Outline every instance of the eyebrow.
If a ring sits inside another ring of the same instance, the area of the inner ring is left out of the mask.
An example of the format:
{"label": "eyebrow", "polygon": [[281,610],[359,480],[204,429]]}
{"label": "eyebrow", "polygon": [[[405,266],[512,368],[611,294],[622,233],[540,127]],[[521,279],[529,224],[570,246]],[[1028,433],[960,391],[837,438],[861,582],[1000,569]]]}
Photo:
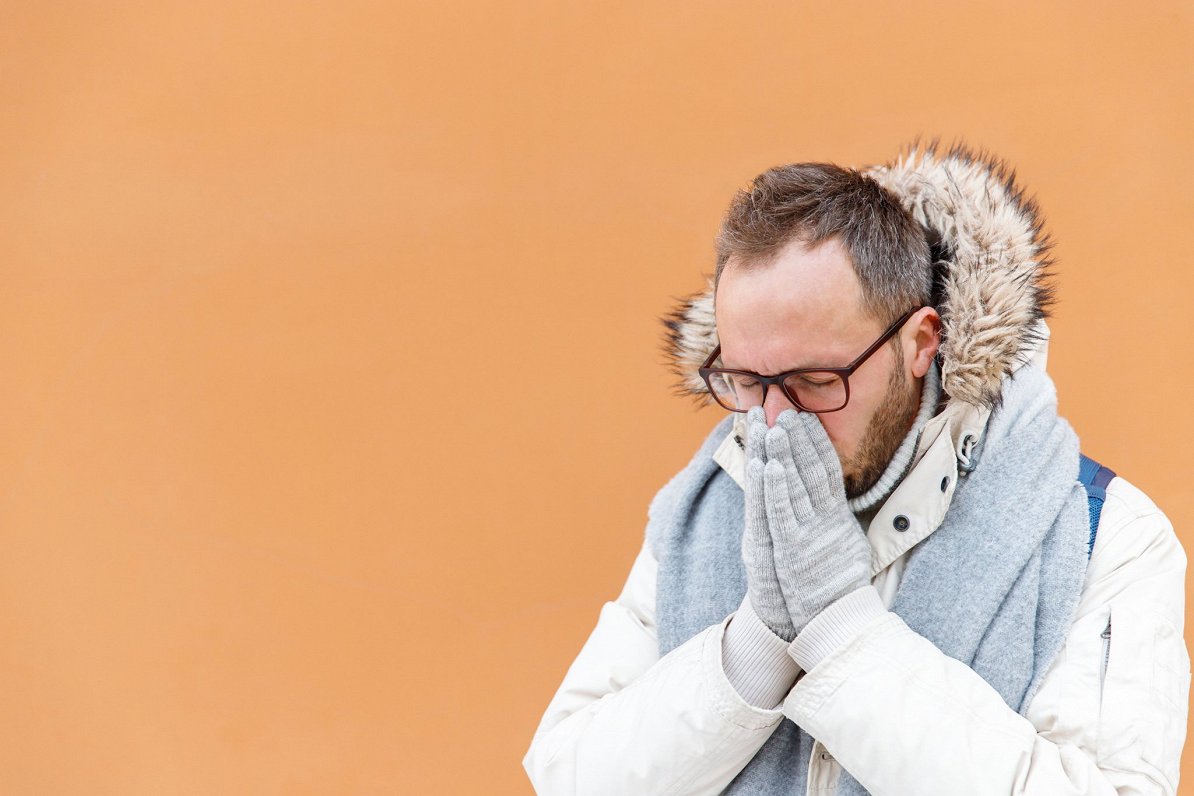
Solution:
{"label": "eyebrow", "polygon": [[[782,369],[772,374],[768,374],[758,373],[760,375],[775,375],[788,372],[795,370],[818,369],[832,369],[844,367],[840,365],[809,364],[799,365]],[[748,371],[754,373],[758,371],[752,371],[739,365],[732,365],[726,362],[723,356],[718,355],[723,367],[727,369]]]}

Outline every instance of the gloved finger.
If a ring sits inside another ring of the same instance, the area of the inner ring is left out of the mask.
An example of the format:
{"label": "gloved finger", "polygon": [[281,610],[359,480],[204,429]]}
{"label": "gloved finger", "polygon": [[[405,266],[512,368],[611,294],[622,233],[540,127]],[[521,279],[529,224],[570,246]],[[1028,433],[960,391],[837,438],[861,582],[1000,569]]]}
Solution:
{"label": "gloved finger", "polygon": [[814,445],[808,432],[807,420],[816,416],[811,413],[788,409],[783,411],[777,416],[776,425],[784,430],[788,436],[794,460],[799,470],[814,469],[823,466],[819,454]]}
{"label": "gloved finger", "polygon": [[764,482],[764,463],[758,458],[751,460],[747,466],[746,497],[746,518],[743,543],[743,559],[750,572],[756,573],[768,582],[777,578],[774,560],[773,543],[767,522],[766,501]]}
{"label": "gloved finger", "polygon": [[813,413],[795,413],[785,416],[786,410],[777,419],[777,425],[785,430],[791,444],[796,470],[813,507],[821,509],[832,505],[833,492],[829,476],[810,434],[810,423],[820,425]]}
{"label": "gloved finger", "polygon": [[807,518],[812,515],[811,506],[802,489],[798,495],[790,495],[788,487],[788,481],[782,465],[775,461],[769,461],[764,468],[764,487],[765,501],[768,524],[775,548],[773,554],[778,559],[791,560],[796,551],[798,543],[796,536],[799,525],[798,514]]}
{"label": "gloved finger", "polygon": [[802,474],[813,505],[821,509],[828,508],[845,499],[840,463],[822,424],[815,414],[808,413],[800,421],[807,447],[816,461],[816,465],[810,464]]}
{"label": "gloved finger", "polygon": [[747,426],[747,437],[745,453],[748,460],[756,457],[765,462],[766,458],[764,439],[768,429],[764,410],[760,407],[754,407],[748,411],[746,416]]}
{"label": "gloved finger", "polygon": [[772,542],[767,526],[764,485],[764,463],[755,457],[748,462],[746,470],[745,509],[745,544],[749,544],[752,550],[750,561],[746,562],[751,566],[760,565],[762,561],[771,557]]}
{"label": "gloved finger", "polygon": [[811,414],[806,426],[809,438],[831,481],[835,479],[842,480],[842,472],[840,459],[819,417]]}
{"label": "gloved finger", "polygon": [[845,501],[846,495],[841,462],[825,429],[818,417],[811,416],[803,423],[810,446],[816,451],[817,457],[821,464],[820,472],[824,474],[822,479],[814,486],[807,484],[814,505],[821,507],[829,507]]}
{"label": "gloved finger", "polygon": [[[792,496],[805,491],[793,457],[793,453],[787,432],[777,424],[777,425],[769,429],[766,435],[766,444],[769,461],[776,461],[783,465],[789,491]],[[797,512],[798,518],[803,520],[808,519]]]}
{"label": "gloved finger", "polygon": [[774,459],[782,463],[793,463],[793,453],[786,432],[778,424],[767,429],[764,439],[769,461]]}

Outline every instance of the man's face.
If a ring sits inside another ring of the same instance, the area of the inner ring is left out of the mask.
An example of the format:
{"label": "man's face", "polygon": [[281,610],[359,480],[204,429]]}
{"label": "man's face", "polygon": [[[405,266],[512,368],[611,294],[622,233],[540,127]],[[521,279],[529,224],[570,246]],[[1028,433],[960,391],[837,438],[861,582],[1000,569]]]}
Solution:
{"label": "man's face", "polygon": [[[848,255],[837,239],[829,239],[811,248],[796,240],[786,246],[772,263],[742,271],[731,257],[723,270],[717,290],[715,310],[723,367],[744,369],[767,375],[803,367],[842,367],[849,364],[882,334],[887,325],[863,312],[860,285]],[[909,361],[917,358],[913,317],[896,337],[909,356],[897,354],[890,343],[883,345],[849,377],[849,402],[843,410],[818,415],[841,460],[848,495],[862,495],[878,479],[911,426],[919,403],[919,389]],[[769,427],[783,409],[794,408],[779,388],[769,388],[764,406]]]}

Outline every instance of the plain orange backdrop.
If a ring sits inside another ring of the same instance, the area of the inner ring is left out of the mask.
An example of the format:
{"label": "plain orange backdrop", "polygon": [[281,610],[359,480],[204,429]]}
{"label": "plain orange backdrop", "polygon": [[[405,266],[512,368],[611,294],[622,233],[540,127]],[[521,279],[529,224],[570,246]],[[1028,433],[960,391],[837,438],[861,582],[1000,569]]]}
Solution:
{"label": "plain orange backdrop", "polygon": [[629,3],[27,2],[0,6],[0,683],[0,794],[530,794],[520,762],[541,713],[607,600],[617,595],[642,538],[648,503],[722,415],[673,396],[660,351],[661,316],[712,269],[712,238],[732,193],[765,167],[807,159],[859,166],[888,160],[917,135],[970,142],[1008,159],[1040,202],[1054,240],[1061,301],[1053,318],[1049,368],[1085,450],[1147,490],[1190,544],[1194,518],[1191,410],[1194,6],[1183,2]]}

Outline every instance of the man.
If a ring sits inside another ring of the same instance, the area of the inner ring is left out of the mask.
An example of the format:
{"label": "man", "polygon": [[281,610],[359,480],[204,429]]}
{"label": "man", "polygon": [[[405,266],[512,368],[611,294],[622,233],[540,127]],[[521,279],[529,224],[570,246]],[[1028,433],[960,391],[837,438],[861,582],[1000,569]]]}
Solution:
{"label": "man", "polygon": [[[692,297],[668,319],[672,355],[685,390],[729,409],[690,462],[652,500],[644,543],[618,599],[603,606],[597,624],[545,713],[522,764],[540,794],[1107,794],[1175,794],[1185,734],[1191,661],[1183,643],[1185,554],[1167,519],[1146,496],[1121,477],[1080,483],[1078,439],[1056,412],[1056,394],[1046,373],[1047,258],[1038,215],[1003,165],[959,147],[943,152],[932,145],[864,173],[821,163],[770,169],[734,199],[717,240],[717,270],[707,293]],[[1097,378],[1122,391],[1114,372]]]}

